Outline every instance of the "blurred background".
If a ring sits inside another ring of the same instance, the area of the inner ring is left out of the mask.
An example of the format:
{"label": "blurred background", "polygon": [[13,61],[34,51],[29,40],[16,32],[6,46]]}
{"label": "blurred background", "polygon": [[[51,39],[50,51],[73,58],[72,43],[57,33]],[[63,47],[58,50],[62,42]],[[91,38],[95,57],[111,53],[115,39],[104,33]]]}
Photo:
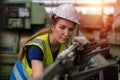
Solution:
{"label": "blurred background", "polygon": [[[83,32],[87,38],[91,41],[97,41],[103,39],[108,39],[109,43],[111,44],[111,48],[109,52],[105,54],[104,55],[105,59],[109,57],[108,53],[114,57],[120,57],[120,28],[119,24],[120,8],[120,0],[0,0],[0,80],[7,79],[8,79],[14,64],[17,59],[17,57],[19,50],[22,45],[23,42],[30,36],[39,30],[49,25],[50,22],[48,16],[57,6],[64,3],[73,4],[79,13],[81,26],[79,26],[83,28]],[[78,34],[79,35],[80,34],[80,30]]]}

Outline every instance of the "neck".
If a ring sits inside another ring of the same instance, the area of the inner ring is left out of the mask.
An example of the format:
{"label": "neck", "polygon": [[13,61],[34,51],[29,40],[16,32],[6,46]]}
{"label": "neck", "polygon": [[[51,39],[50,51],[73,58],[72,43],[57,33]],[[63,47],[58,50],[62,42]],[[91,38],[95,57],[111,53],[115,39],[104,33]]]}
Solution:
{"label": "neck", "polygon": [[49,42],[52,52],[54,52],[58,50],[60,45],[56,40],[52,34],[53,33],[49,34]]}

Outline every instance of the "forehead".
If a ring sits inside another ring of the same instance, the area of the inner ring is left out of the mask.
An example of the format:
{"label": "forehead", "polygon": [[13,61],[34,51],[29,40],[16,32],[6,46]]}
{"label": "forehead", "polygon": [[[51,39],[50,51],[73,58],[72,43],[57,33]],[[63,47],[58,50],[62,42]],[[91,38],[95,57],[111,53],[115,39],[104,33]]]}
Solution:
{"label": "forehead", "polygon": [[61,18],[58,18],[57,24],[59,24],[69,26],[74,26],[77,25],[73,22],[69,20]]}

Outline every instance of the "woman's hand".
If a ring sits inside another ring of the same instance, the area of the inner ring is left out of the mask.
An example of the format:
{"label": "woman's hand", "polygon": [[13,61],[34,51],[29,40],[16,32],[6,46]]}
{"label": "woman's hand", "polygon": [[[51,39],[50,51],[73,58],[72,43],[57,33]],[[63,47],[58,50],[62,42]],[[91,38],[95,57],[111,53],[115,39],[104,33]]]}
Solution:
{"label": "woman's hand", "polygon": [[76,36],[75,38],[74,36],[72,43],[75,45],[85,45],[89,43],[90,43],[88,39],[84,36]]}

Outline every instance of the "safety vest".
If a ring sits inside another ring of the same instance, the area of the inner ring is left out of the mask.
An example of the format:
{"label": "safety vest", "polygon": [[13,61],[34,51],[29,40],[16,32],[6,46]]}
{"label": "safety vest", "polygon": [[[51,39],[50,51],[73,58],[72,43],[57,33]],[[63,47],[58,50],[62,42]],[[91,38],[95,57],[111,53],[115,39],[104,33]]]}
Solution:
{"label": "safety vest", "polygon": [[[43,34],[35,38],[27,43],[24,47],[24,52],[28,51],[27,50],[27,47],[33,45],[38,47],[42,50],[44,57],[43,63],[46,65],[52,64],[54,62],[52,54],[49,43],[48,34],[48,33],[44,34]],[[24,73],[27,73],[28,76],[32,76],[32,70],[29,66],[26,56],[26,52],[25,54],[22,61],[23,65],[21,65],[25,68],[26,72]],[[68,48],[71,44],[71,42],[69,41],[65,44],[61,44],[59,49],[58,54],[59,54],[64,50]]]}
{"label": "safety vest", "polygon": [[20,62],[20,61],[16,61],[16,62],[10,75],[10,80],[33,80],[32,76],[30,76],[28,75],[26,70],[24,66],[25,65]]}

